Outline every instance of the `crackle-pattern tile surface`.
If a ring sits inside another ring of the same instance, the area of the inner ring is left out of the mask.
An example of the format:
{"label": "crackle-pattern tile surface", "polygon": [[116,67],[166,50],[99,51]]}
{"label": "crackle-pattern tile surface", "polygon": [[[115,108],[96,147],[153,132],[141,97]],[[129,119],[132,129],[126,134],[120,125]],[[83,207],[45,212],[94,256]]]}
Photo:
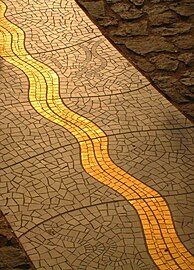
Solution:
{"label": "crackle-pattern tile surface", "polygon": [[1,50],[0,93],[1,157],[0,205],[18,238],[37,270],[177,270],[194,270],[193,200],[194,166],[194,125],[190,122],[156,91],[152,85],[104,38],[98,29],[87,17],[74,0],[0,0],[0,26]]}

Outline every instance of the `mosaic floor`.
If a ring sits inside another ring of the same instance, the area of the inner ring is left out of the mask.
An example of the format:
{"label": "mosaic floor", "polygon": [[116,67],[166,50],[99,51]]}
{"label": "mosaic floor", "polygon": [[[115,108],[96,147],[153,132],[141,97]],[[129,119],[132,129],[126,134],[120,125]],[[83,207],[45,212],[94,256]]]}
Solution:
{"label": "mosaic floor", "polygon": [[1,208],[37,270],[157,270],[194,269],[193,203],[194,199],[192,185],[194,181],[194,126],[150,85],[146,78],[142,75],[105,39],[96,27],[73,0],[0,0],[0,32],[1,46],[0,97],[2,102],[0,123],[1,127],[1,167],[0,200]]}

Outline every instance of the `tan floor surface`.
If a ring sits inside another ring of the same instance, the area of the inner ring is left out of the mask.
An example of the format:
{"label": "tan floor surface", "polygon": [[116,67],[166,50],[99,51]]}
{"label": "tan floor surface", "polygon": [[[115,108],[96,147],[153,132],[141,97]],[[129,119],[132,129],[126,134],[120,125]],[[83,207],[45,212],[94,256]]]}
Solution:
{"label": "tan floor surface", "polygon": [[194,269],[193,249],[193,192],[192,187],[194,172],[194,126],[154,89],[150,84],[105,38],[73,0],[47,0],[0,1],[1,74],[1,84],[0,89],[2,104],[1,109],[1,166],[0,201],[1,209],[5,212],[12,227],[35,266],[39,270],[102,269],[111,270]]}

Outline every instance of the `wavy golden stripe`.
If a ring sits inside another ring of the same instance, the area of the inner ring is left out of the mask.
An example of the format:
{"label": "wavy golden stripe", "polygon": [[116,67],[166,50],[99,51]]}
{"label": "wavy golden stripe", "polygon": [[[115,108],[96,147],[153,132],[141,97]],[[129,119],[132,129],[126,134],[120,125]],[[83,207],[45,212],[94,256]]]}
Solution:
{"label": "wavy golden stripe", "polygon": [[29,95],[30,103],[39,114],[51,121],[63,127],[73,134],[79,143],[81,150],[81,158],[82,164],[87,173],[100,182],[119,192],[136,210],[141,221],[148,249],[151,256],[158,268],[162,270],[172,270],[181,269],[183,270],[194,269],[194,259],[181,242],[177,236],[169,209],[164,199],[154,190],[128,174],[113,163],[108,154],[108,139],[105,133],[96,125],[84,117],[75,113],[65,106],[60,97],[59,92],[59,79],[57,74],[49,67],[31,57],[24,47],[24,34],[22,30],[7,20],[4,16],[6,8],[5,4],[0,1],[0,37],[2,42],[1,55],[5,60],[22,70],[27,76],[30,82]]}

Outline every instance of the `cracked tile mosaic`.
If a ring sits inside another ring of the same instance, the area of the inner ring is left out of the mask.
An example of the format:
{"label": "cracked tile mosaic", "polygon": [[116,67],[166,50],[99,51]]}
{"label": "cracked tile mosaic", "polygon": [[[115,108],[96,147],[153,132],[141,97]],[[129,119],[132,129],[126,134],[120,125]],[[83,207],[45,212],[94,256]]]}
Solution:
{"label": "cracked tile mosaic", "polygon": [[7,168],[1,172],[1,189],[5,192],[0,196],[2,208],[6,209],[8,204],[10,213],[8,218],[14,228],[16,228],[16,233],[19,234],[36,225],[36,222],[43,221],[45,217],[52,217],[53,214],[57,212],[65,212],[77,208],[113,200],[122,199],[116,192],[99,183],[86,174],[80,163],[79,154],[79,148],[75,145],[69,145],[56,150],[41,154]]}
{"label": "cracked tile mosaic", "polygon": [[169,205],[170,205],[171,211],[173,213],[173,217],[176,229],[179,235],[179,236],[184,244],[191,252],[194,256],[194,237],[193,210],[194,205],[193,198],[193,193],[189,193],[191,194],[185,194],[174,196],[166,196],[165,198]]}
{"label": "cracked tile mosaic", "polygon": [[3,109],[0,116],[1,130],[1,146],[3,149],[0,156],[1,164],[1,168],[6,168],[22,161],[49,151],[60,148],[64,147],[77,142],[67,131],[43,118],[38,114],[34,111],[28,103],[16,103],[13,107],[9,105]]}
{"label": "cracked tile mosaic", "polygon": [[193,179],[194,151],[193,144],[194,126],[154,89],[146,79],[105,39],[97,28],[73,0],[39,0],[15,1],[0,1],[0,28],[2,41],[0,78],[2,82],[0,99],[3,105],[0,110],[1,137],[1,157],[0,206],[37,270],[98,270],[177,270],[192,270],[194,264],[193,255],[193,215],[192,211],[193,197]]}
{"label": "cracked tile mosaic", "polygon": [[193,167],[194,163],[194,147],[193,140],[194,128],[185,129],[159,130],[120,134],[109,137],[109,149],[110,155],[114,161],[125,170],[132,173],[132,174],[143,182],[157,190],[163,195],[173,195],[181,193],[193,192],[192,187],[194,175]]}
{"label": "cracked tile mosaic", "polygon": [[76,6],[75,7],[71,5],[72,6],[63,7],[55,9],[49,8],[44,10],[38,9],[30,11],[26,11],[22,13],[11,15],[7,14],[7,16],[14,24],[19,25],[25,31],[26,41],[27,47],[30,54],[37,54],[41,52],[57,50],[61,48],[75,46],[76,44],[80,44],[86,41],[98,38],[102,35],[100,31],[96,28],[84,14],[82,10]]}
{"label": "cracked tile mosaic", "polygon": [[[47,269],[52,269],[57,265],[62,269],[130,269],[153,269],[157,269],[152,262],[147,254],[145,246],[140,248],[139,243],[144,242],[140,224],[134,209],[125,202],[100,204],[96,206],[80,209],[58,216],[46,221],[28,232],[21,238],[26,248],[34,259],[36,268]],[[41,236],[47,234],[47,239]],[[41,256],[45,260],[40,260]],[[130,230],[131,234],[127,234]],[[65,262],[63,257],[66,258]]]}
{"label": "cracked tile mosaic", "polygon": [[[61,91],[61,95],[76,97],[88,96],[104,96],[112,94],[117,94],[125,92],[134,91],[142,88],[151,84],[128,62],[118,53],[120,52],[115,52],[113,47],[105,40],[101,38],[83,43],[81,45],[73,46],[75,47],[61,49],[56,51],[37,54],[36,58],[45,63],[50,67],[57,71],[60,77]],[[114,58],[110,59],[113,53],[114,53]],[[106,60],[111,59],[110,61]]]}
{"label": "cracked tile mosaic", "polygon": [[[29,102],[28,101],[28,92],[29,84],[28,79],[23,73],[21,70],[5,61],[5,60],[1,59],[0,61],[1,65],[0,80],[1,81],[0,88],[0,98],[1,104],[4,104],[5,106],[10,105],[17,103]],[[1,111],[3,110],[3,107],[0,107]]]}

